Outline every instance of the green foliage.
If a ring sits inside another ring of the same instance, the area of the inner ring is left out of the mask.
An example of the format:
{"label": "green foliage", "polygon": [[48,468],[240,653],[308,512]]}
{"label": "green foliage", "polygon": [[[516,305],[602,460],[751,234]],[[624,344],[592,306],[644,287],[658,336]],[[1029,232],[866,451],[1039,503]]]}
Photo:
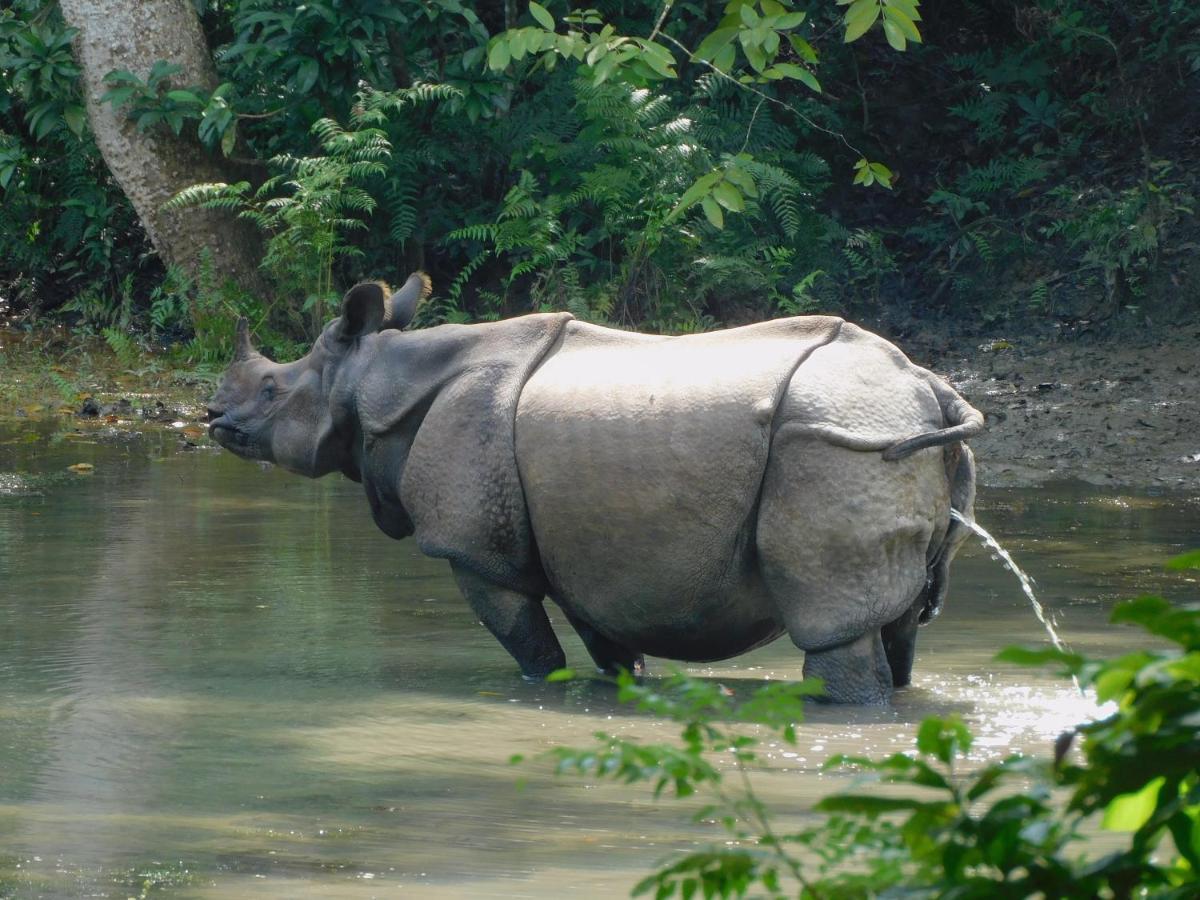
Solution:
{"label": "green foliage", "polygon": [[70,51],[75,32],[64,26],[55,6],[34,0],[16,0],[0,10],[0,293],[20,307],[53,308],[73,293],[86,290],[116,294],[117,286],[136,269],[145,248],[128,203],[112,181],[93,143],[78,88],[79,70]]}
{"label": "green foliage", "polygon": [[[252,194],[248,181],[235,184],[198,184],[182,191],[167,203],[167,208],[232,209],[259,227],[267,237],[266,254],[261,265],[273,275],[281,296],[303,296],[301,312],[308,313],[308,337],[315,338],[337,298],[333,288],[333,262],[338,258],[362,253],[344,240],[344,232],[366,228],[360,216],[374,211],[376,200],[356,183],[384,174],[391,146],[380,129],[367,127],[347,131],[330,119],[320,119],[312,127],[325,155],[309,157],[277,156],[270,162],[283,172],[268,179]],[[268,304],[263,317],[270,318],[273,309]],[[289,315],[295,310],[288,304],[281,311]]]}
{"label": "green foliage", "polygon": [[[655,797],[669,791],[680,798],[702,793],[712,801],[696,817],[721,822],[731,838],[725,845],[688,851],[634,886],[633,895],[737,897],[760,891],[769,896],[830,897],[1194,897],[1200,878],[1200,674],[1200,610],[1175,607],[1154,596],[1117,605],[1112,622],[1136,625],[1173,647],[1138,651],[1103,662],[1053,649],[1004,651],[999,658],[1025,665],[1053,664],[1090,687],[1113,712],[1060,737],[1050,758],[1014,756],[981,767],[962,764],[973,743],[970,731],[956,715],[923,720],[912,751],[880,759],[838,756],[825,767],[854,769],[858,787],[825,797],[815,808],[825,816],[816,826],[794,833],[778,832],[767,803],[755,792],[751,774],[767,766],[756,750],[767,736],[794,745],[805,698],[820,689],[815,683],[769,684],[741,698],[714,682],[677,675],[657,683],[622,674],[617,681],[620,699],[683,726],[678,744],[646,744],[600,731],[592,748],[551,750],[556,772],[651,785]],[[1096,859],[1082,854],[1086,831],[1098,827],[1129,836],[1122,848]],[[1174,560],[1173,566],[1200,568],[1200,553]]]}
{"label": "green foliage", "polygon": [[[400,281],[415,267],[430,269],[439,292],[421,319],[464,321],[550,307],[625,326],[689,330],[803,309],[876,315],[886,306],[972,319],[1024,315],[1109,317],[1164,296],[1186,270],[1197,188],[1188,143],[1200,123],[1186,102],[1200,77],[1200,8],[1163,0],[1140,0],[1124,6],[1041,0],[1010,8],[975,0],[935,12],[913,0],[848,0],[798,5],[786,0],[724,0],[719,4],[480,4],[458,0],[233,1],[196,3],[218,76],[212,85],[184,84],[169,60],[109,73],[106,100],[145,129],[197,141],[229,163],[248,186],[239,201],[260,209],[262,183],[293,161],[331,158],[313,124],[325,120],[379,130],[393,150],[369,175],[347,181],[379,205],[368,220],[348,206],[333,233],[303,218],[313,207],[280,182],[270,195],[296,201],[270,224],[271,234],[311,235],[320,245],[279,240],[268,267],[280,285],[254,317],[295,338],[312,333],[335,290],[363,277]],[[0,13],[0,288],[19,308],[52,309],[85,292],[88,303],[117,307],[127,275],[134,277],[134,327],[181,337],[192,317],[163,301],[162,279],[130,208],[99,159],[89,132],[68,30],[51,0],[15,0]]]}

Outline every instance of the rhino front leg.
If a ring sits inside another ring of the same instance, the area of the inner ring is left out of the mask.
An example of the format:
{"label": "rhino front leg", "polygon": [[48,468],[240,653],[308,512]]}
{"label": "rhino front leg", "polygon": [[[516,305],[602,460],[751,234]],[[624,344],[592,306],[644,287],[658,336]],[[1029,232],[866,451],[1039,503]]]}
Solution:
{"label": "rhino front leg", "polygon": [[463,567],[451,565],[459,587],[472,609],[484,625],[519,664],[524,677],[531,680],[542,679],[551,672],[565,666],[565,656],[544,609],[542,597],[520,593],[489,581]]}
{"label": "rhino front leg", "polygon": [[806,678],[819,677],[825,682],[826,693],[822,699],[832,702],[866,705],[887,705],[892,692],[893,679],[880,631],[874,630],[851,642],[822,651],[806,651],[803,673]]}

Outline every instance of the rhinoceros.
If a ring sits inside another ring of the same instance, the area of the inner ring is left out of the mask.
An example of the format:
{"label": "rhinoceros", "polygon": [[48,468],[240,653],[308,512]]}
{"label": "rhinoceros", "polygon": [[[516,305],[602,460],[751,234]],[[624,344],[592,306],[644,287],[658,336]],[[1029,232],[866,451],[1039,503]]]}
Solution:
{"label": "rhinoceros", "polygon": [[983,417],[943,380],[912,363],[890,342],[835,316],[802,316],[688,336],[651,336],[588,324],[565,313],[530,314],[496,322],[405,330],[429,284],[419,272],[392,296],[379,282],[355,285],[306,357],[281,365],[254,351],[245,319],[238,323],[236,353],[208,410],[211,437],[234,453],[314,478],[337,471],[362,484],[376,525],[394,539],[414,537],[423,554],[446,559],[471,609],[532,680],[566,665],[544,604],[549,598],[577,632],[599,669],[642,671],[643,654],[687,661],[716,661],[743,653],[785,634],[805,653],[803,674],[821,678],[832,701],[879,704],[910,679],[917,627],[941,609],[951,559],[967,531],[950,513],[973,518],[974,462],[963,440],[983,429]]}

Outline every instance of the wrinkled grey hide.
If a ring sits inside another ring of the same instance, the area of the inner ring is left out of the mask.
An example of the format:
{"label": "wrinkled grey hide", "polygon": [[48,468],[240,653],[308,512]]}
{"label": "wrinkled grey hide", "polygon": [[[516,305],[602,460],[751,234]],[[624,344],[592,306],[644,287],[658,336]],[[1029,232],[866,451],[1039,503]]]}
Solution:
{"label": "wrinkled grey hide", "polygon": [[639,669],[643,653],[683,660],[715,660],[737,655],[786,633],[806,655],[804,674],[822,677],[834,701],[880,704],[910,679],[917,625],[937,615],[945,595],[949,564],[966,530],[948,517],[951,506],[972,516],[975,468],[963,439],[981,430],[983,417],[935,375],[913,365],[893,344],[835,317],[809,316],[682,338],[637,335],[578,322],[566,314],[531,315],[495,323],[402,332],[428,284],[416,275],[390,300],[379,284],[358,285],[305,359],[280,366],[253,351],[243,322],[236,357],[210,407],[211,433],[221,444],[244,457],[268,460],[313,478],[337,469],[363,484],[377,525],[393,538],[415,537],[423,553],[448,559],[462,591],[478,616],[532,678],[565,664],[542,603],[549,596],[580,634],[598,667]]}

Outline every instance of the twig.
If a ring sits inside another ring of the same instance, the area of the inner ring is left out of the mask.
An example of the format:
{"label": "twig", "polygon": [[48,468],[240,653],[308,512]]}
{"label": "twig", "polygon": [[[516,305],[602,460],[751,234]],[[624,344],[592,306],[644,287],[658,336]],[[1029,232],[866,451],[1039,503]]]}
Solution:
{"label": "twig", "polygon": [[789,104],[775,98],[756,88],[738,81],[709,62],[696,58],[687,47],[677,40],[669,35],[664,33],[662,37],[677,47],[688,56],[689,61],[699,63],[707,67],[720,77],[740,88],[755,94],[763,99],[789,111],[811,128],[839,140],[847,149],[861,157],[865,155],[850,143],[843,133],[831,130],[822,126]]}

